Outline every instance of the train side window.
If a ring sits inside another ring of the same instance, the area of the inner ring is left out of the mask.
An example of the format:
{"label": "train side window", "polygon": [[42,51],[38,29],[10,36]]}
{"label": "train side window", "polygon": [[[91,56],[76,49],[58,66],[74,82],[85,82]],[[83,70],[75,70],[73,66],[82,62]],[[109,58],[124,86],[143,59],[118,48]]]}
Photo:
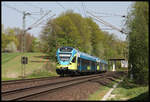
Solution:
{"label": "train side window", "polygon": [[72,61],[74,64],[76,61],[76,57],[74,57]]}

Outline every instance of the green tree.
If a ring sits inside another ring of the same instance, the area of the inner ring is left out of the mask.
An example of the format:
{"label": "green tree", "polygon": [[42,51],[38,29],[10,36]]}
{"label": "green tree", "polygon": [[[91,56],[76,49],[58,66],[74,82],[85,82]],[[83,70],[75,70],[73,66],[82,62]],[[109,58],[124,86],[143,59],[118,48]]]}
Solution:
{"label": "green tree", "polygon": [[13,42],[9,42],[11,43],[7,44],[6,50],[7,48],[7,51],[14,52],[18,51],[17,50],[16,44],[12,41]]}
{"label": "green tree", "polygon": [[58,47],[65,46],[71,46],[80,50],[81,51],[90,53],[91,52],[90,37],[90,32],[88,28],[87,22],[78,14],[71,12],[73,11],[68,11],[65,13],[63,13],[57,18],[49,21],[46,26],[43,30],[41,36],[42,41],[45,41],[44,46],[48,46],[46,50],[47,50],[52,58],[54,58],[55,54],[56,51]]}
{"label": "green tree", "polygon": [[[131,71],[129,72],[133,74],[134,80],[135,82],[140,84],[144,84],[148,83],[148,49],[149,51],[148,44],[148,33],[149,15],[149,7],[148,2],[137,2],[133,4],[131,9],[129,13],[128,12],[128,17],[126,23],[127,31],[129,31],[128,37],[129,43],[129,68]],[[132,65],[132,69],[131,70],[131,65]]]}
{"label": "green tree", "polygon": [[6,29],[3,33],[2,31],[2,50],[4,50],[7,46],[9,44],[12,42],[14,42],[13,46],[15,43],[16,48],[17,47],[19,43],[15,35],[14,34],[14,30],[10,28]]}
{"label": "green tree", "polygon": [[2,31],[2,39],[1,43],[2,47],[2,52],[4,49],[4,47],[5,49],[7,45],[6,38],[6,33],[5,35]]}
{"label": "green tree", "polygon": [[32,41],[31,51],[34,52],[40,52],[41,50],[41,44],[39,39],[35,37]]}
{"label": "green tree", "polygon": [[[121,54],[121,50],[118,49],[123,47],[120,45],[124,42],[119,40],[113,35],[108,33],[104,33],[99,27],[92,19],[93,18],[84,18],[79,14],[72,12],[74,11],[69,10],[69,11],[63,13],[56,18],[54,19],[49,20],[45,26],[42,30],[40,36],[43,52],[45,52],[49,54],[51,58],[51,59],[55,59],[56,52],[57,48],[61,47],[62,46],[70,46],[75,48],[79,50],[80,51],[99,57],[102,59],[106,59],[111,58],[117,55],[117,57],[120,57],[122,53]],[[119,55],[116,54],[119,53]]]}
{"label": "green tree", "polygon": [[[8,45],[6,44],[10,44],[8,43],[14,42],[17,47],[19,44],[18,39],[16,38],[14,29],[10,28],[8,28],[4,30],[2,38],[3,40],[4,46],[5,44],[4,48]],[[4,36],[4,34],[5,34],[5,35]]]}

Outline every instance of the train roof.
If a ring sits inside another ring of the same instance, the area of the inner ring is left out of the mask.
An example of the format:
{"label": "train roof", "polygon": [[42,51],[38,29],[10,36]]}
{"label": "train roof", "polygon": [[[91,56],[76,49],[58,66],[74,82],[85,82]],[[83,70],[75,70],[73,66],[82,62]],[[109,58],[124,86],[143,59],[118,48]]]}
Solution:
{"label": "train roof", "polygon": [[[69,52],[73,50],[73,49],[78,53],[78,57],[88,60],[94,61],[95,62],[99,62],[107,64],[107,62],[103,60],[100,59],[100,58],[93,56],[90,55],[86,53],[81,52],[78,50],[72,47],[67,46],[69,47],[65,46],[64,46],[59,49],[61,50],[62,49],[63,50],[67,48],[71,49]],[[68,52],[68,51],[67,50],[67,52]]]}
{"label": "train roof", "polygon": [[88,54],[78,51],[78,55],[80,55],[78,57],[88,60],[89,60],[93,61],[98,62],[100,59],[94,56],[92,56]]}
{"label": "train roof", "polygon": [[89,55],[89,54],[78,51],[79,57],[84,59],[91,60],[96,62],[100,62],[102,63],[109,64],[105,61],[100,59],[100,58],[93,56]]}

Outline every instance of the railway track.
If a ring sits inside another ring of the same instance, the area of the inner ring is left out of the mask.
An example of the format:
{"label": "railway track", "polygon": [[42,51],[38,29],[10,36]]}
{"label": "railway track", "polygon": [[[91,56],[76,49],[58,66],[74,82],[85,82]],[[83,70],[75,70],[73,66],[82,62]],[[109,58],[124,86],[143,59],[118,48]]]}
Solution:
{"label": "railway track", "polygon": [[55,79],[60,77],[45,77],[43,78],[38,78],[26,79],[14,80],[6,81],[2,81],[2,85],[6,85],[17,84],[28,82],[39,81],[44,80]]}
{"label": "railway track", "polygon": [[6,81],[2,83],[2,88],[1,86],[2,90],[1,92],[4,92],[12,90],[12,89],[15,90],[23,88],[32,87],[37,85],[41,85],[47,83],[47,82],[51,82],[56,80],[56,82],[59,78],[59,80],[64,79],[66,79],[67,81],[68,77],[63,77],[65,78],[61,77],[63,78],[57,77],[47,77],[45,78],[38,78],[30,79],[16,80],[12,81],[14,80],[10,81]]}
{"label": "railway track", "polygon": [[[2,100],[26,100],[34,97],[34,98],[39,96],[40,95],[45,94],[43,93],[55,91],[58,89],[63,88],[74,85],[82,83],[95,79],[106,76],[107,74],[108,73],[104,73],[102,74],[91,75],[85,76],[75,77],[61,81],[55,82],[51,83],[53,82],[48,82],[45,84],[29,87],[17,89],[5,91],[2,91],[1,96],[2,94]],[[60,77],[59,79],[61,79]],[[57,78],[56,79],[57,81]]]}

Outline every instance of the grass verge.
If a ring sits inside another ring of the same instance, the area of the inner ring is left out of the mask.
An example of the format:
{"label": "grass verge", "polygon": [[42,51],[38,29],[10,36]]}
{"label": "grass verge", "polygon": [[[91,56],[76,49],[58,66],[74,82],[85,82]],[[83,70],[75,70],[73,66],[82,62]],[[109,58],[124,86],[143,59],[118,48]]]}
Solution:
{"label": "grass verge", "polygon": [[119,79],[115,79],[115,81],[113,81],[106,86],[100,86],[99,90],[89,96],[88,100],[99,100],[100,101],[108,91],[112,88],[113,88],[113,85],[117,82],[121,80]]}
{"label": "grass verge", "polygon": [[127,78],[125,78],[123,82],[118,85],[118,87],[111,93],[115,95],[115,97],[109,100],[137,100],[137,101],[139,100],[144,101],[148,101],[148,86],[144,86],[138,85],[133,83],[132,80],[131,80]]}
{"label": "grass verge", "polygon": [[[148,101],[149,97],[148,86],[144,86],[138,85],[133,83],[133,81],[127,78],[125,78],[123,82],[122,82],[112,91],[111,95],[115,97],[111,98],[109,96],[108,101],[126,100],[137,101]],[[89,96],[88,100],[101,100],[104,96],[113,86],[116,82],[113,81],[113,82],[106,86],[101,86],[98,91],[97,91],[93,94]],[[115,80],[118,81],[119,81],[119,79]]]}
{"label": "grass verge", "polygon": [[41,70],[39,71],[35,71],[31,74],[26,77],[27,78],[37,78],[46,77],[55,76],[59,76],[55,73],[52,73],[45,70]]}
{"label": "grass verge", "polygon": [[17,56],[22,54],[20,53],[2,53],[2,64],[4,64],[16,57]]}
{"label": "grass verge", "polygon": [[[56,76],[56,71],[55,73],[56,67],[56,66],[55,62],[51,62],[49,59],[48,55],[43,53],[24,53],[24,55],[28,57],[28,64],[24,65],[27,67],[25,69],[26,73],[26,77],[29,78],[36,78],[43,77]],[[22,73],[21,56],[23,55],[20,53],[2,53],[2,70],[1,68],[2,74],[1,72],[2,81],[8,80],[12,80],[21,79]]]}

